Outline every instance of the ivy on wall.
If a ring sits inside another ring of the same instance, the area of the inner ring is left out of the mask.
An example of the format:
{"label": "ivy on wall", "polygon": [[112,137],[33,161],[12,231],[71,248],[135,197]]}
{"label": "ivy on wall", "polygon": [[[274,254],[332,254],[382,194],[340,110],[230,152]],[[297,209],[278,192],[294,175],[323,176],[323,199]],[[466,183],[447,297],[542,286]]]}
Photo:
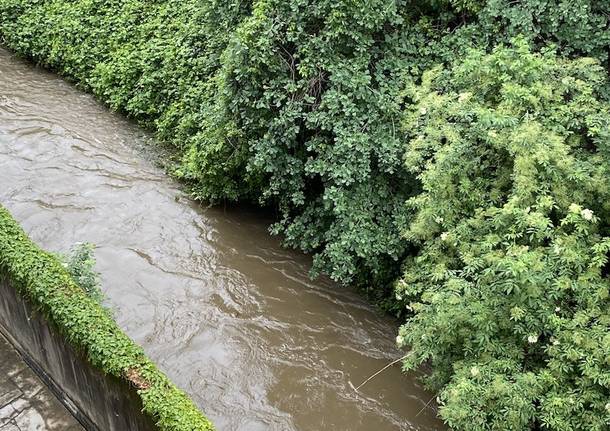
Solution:
{"label": "ivy on wall", "polygon": [[151,416],[161,431],[211,431],[215,428],[202,414],[184,392],[176,388],[144,354],[141,348],[125,335],[100,304],[77,285],[57,257],[40,249],[30,240],[4,207],[0,206],[0,275],[8,279],[9,283],[43,312],[47,319],[55,325],[70,344],[84,352],[92,365],[105,373],[128,381],[136,387],[143,403],[144,411]]}

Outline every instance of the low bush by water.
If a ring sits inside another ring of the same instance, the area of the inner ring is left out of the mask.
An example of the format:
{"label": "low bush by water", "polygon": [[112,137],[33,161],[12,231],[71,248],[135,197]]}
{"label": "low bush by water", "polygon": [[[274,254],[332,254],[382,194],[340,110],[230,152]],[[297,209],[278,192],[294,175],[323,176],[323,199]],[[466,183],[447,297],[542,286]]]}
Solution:
{"label": "low bush by water", "polygon": [[436,69],[424,75],[423,84],[408,90],[414,104],[404,117],[410,140],[406,156],[407,164],[421,181],[423,192],[407,201],[415,216],[404,238],[419,245],[419,253],[406,261],[404,275],[397,284],[397,295],[415,314],[400,331],[400,341],[411,348],[407,369],[428,361],[432,363],[434,387],[441,387],[442,416],[454,429],[465,430],[605,430],[610,423],[610,287],[608,259],[610,246],[610,105],[597,98],[606,80],[605,71],[592,59],[565,60],[550,52],[534,55],[522,40],[513,48],[498,47],[490,54],[475,51],[449,70]]}
{"label": "low bush by water", "polygon": [[94,245],[89,243],[78,243],[73,246],[68,254],[58,256],[63,265],[79,287],[89,296],[99,303],[103,302],[104,296],[99,283],[99,275],[94,269],[95,262],[94,251]]}

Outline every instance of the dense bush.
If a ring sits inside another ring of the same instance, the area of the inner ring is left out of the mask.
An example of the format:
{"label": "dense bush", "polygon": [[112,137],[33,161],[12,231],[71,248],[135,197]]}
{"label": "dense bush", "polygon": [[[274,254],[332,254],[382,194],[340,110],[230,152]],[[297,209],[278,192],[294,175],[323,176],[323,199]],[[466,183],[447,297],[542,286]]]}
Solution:
{"label": "dense bush", "polygon": [[66,1],[0,0],[0,33],[7,46],[75,79],[109,104],[155,129],[160,137],[174,145],[183,156],[176,173],[193,184],[194,196],[203,200],[257,200],[278,210],[278,222],[272,230],[283,235],[287,244],[314,254],[314,273],[325,272],[341,282],[381,287],[398,274],[399,264],[410,249],[396,234],[406,223],[402,202],[418,189],[402,162],[402,144],[397,130],[403,105],[399,93],[405,82],[417,77],[435,62],[450,63],[471,45],[489,46],[523,32],[538,46],[554,41],[569,55],[589,55],[606,62],[610,36],[607,5],[594,0],[559,1],[461,0],[323,0],[187,1],[101,0]]}
{"label": "dense bush", "polygon": [[559,47],[563,55],[595,57],[607,65],[608,56],[610,52],[610,5],[607,1],[591,0],[576,0],[570,1],[558,0],[441,0],[439,1],[450,3],[455,14],[453,20],[455,27],[454,35],[447,35],[447,39],[454,41],[460,40],[469,41],[479,47],[491,47],[500,42],[508,40],[516,35],[522,35],[532,44],[539,47],[553,43]]}
{"label": "dense bush", "polygon": [[[348,283],[361,268],[367,275],[383,275],[386,259],[397,261],[405,248],[395,233],[397,228],[396,216],[410,189],[407,178],[399,168],[402,154],[400,138],[396,132],[400,109],[397,97],[399,70],[406,63],[396,56],[395,41],[403,20],[398,9],[400,3],[375,0],[361,2],[264,0],[255,2],[252,15],[239,26],[235,36],[225,53],[223,92],[226,114],[219,119],[223,124],[231,123],[235,131],[232,143],[245,158],[244,166],[248,176],[257,179],[256,190],[260,190],[263,202],[276,202],[282,218],[273,230],[283,233],[287,242],[306,251],[316,252],[314,270],[326,270],[334,278]],[[204,149],[196,147],[191,151],[185,167],[190,176],[206,183],[206,171],[200,167],[199,159],[207,159]]]}
{"label": "dense bush", "polygon": [[407,202],[416,217],[405,235],[407,241],[421,244],[421,251],[405,264],[405,275],[397,285],[397,294],[415,314],[400,330],[399,342],[413,348],[405,366],[411,368],[429,360],[433,369],[431,384],[440,389],[441,413],[449,425],[460,430],[607,430],[610,422],[610,286],[608,260],[610,249],[610,106],[597,98],[606,76],[596,61],[588,59],[568,61],[556,57],[552,51],[533,55],[522,40],[513,48],[498,47],[489,55],[474,51],[451,70],[436,69],[425,74],[422,85],[406,91],[414,103],[404,122],[410,138],[406,163],[421,181],[423,192]]}

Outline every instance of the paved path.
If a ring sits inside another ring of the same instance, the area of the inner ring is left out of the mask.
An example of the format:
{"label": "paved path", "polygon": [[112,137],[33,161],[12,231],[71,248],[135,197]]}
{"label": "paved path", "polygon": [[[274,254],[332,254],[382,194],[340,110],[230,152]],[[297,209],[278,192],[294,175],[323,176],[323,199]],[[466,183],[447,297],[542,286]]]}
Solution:
{"label": "paved path", "polygon": [[0,333],[0,431],[85,431],[82,427],[26,364],[9,342]]}

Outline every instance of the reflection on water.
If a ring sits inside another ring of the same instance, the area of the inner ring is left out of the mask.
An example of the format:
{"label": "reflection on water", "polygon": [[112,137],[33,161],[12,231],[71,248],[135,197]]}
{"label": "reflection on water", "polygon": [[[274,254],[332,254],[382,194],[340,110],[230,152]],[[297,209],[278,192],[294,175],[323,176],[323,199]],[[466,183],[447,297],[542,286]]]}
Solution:
{"label": "reflection on water", "polygon": [[313,282],[308,279],[309,260],[304,255],[281,248],[277,240],[267,234],[268,219],[247,209],[229,210],[202,208],[183,197],[182,189],[136,150],[149,139],[145,133],[54,75],[35,69],[0,49],[0,201],[15,215],[35,241],[50,250],[65,251],[76,241],[97,243],[96,255],[104,291],[120,325],[180,387],[184,388],[222,431],[294,430],[335,431],[444,430],[431,408],[424,408],[433,395],[423,390],[413,376],[404,376],[396,365],[356,392],[355,387],[376,371],[402,354],[393,346],[396,323],[372,310],[358,295],[324,280]]}

